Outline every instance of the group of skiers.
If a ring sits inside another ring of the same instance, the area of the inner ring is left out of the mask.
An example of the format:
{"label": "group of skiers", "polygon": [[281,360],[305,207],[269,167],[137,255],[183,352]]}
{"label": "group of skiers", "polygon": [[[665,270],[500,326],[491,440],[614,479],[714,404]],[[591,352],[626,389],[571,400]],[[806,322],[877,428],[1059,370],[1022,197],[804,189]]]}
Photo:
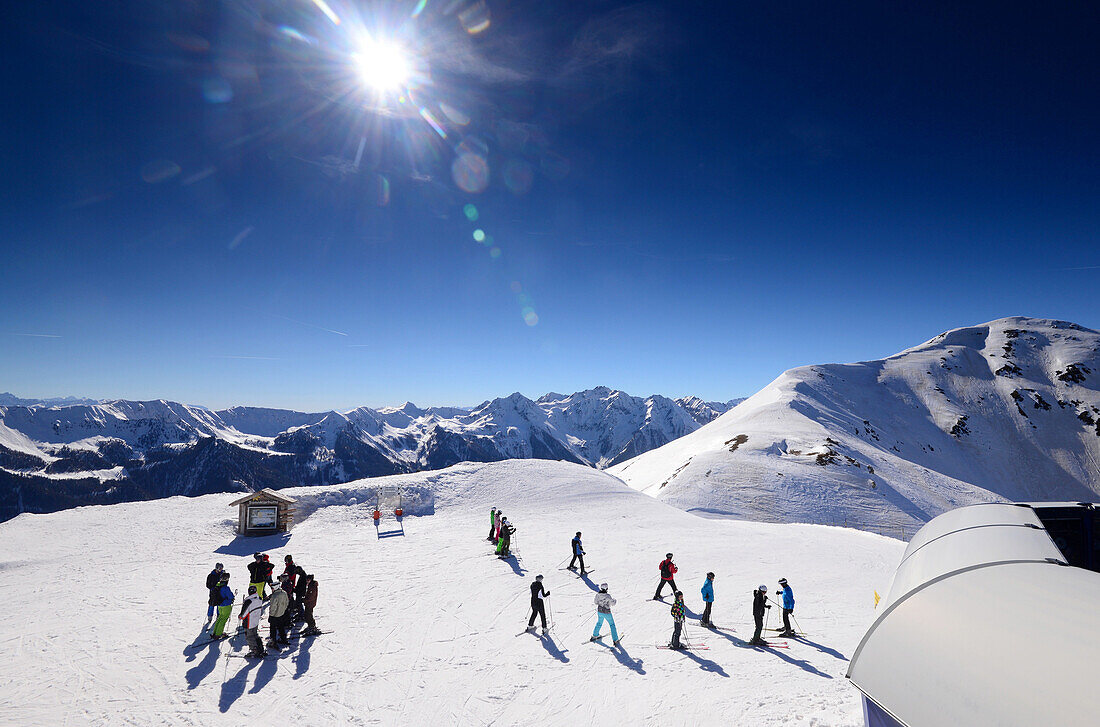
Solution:
{"label": "group of skiers", "polygon": [[511,554],[511,540],[516,528],[499,509],[494,506],[491,510],[491,525],[487,539],[490,542],[495,543],[495,554],[501,558],[508,558]]}
{"label": "group of skiers", "polygon": [[[678,570],[671,553],[667,553],[659,565],[660,580],[652,600],[664,601],[662,593],[667,583],[674,595],[670,612],[673,620],[673,631],[668,647],[676,650],[686,648],[681,639],[687,611],[683,592],[677,588],[674,577]],[[609,625],[614,644],[618,646],[620,639],[611,609],[618,602],[608,593],[608,583],[601,583],[594,599],[597,610],[597,621],[590,640],[595,641],[602,638],[600,632],[605,622]],[[548,633],[546,603],[550,593],[544,586],[544,576],[539,574],[531,584],[530,616],[527,631],[534,631],[536,619],[541,619],[543,636]],[[749,643],[755,646],[768,646],[768,642],[762,637],[766,609],[770,608],[767,586],[761,584],[753,593],[752,611],[755,624],[755,632]],[[515,531],[498,508],[493,507],[490,514],[491,526],[488,541],[497,543],[497,554],[506,557],[510,535]],[[794,637],[798,635],[791,626],[790,619],[795,603],[793,591],[785,578],[780,578],[777,592],[781,597],[783,625],[777,635],[781,637]],[[708,572],[700,590],[704,607],[700,620],[700,626],[713,629],[717,628],[711,619],[715,599],[714,572]],[[579,575],[587,576],[584,560],[585,553],[581,538],[582,534],[579,530],[571,541],[571,557],[567,570],[576,571],[579,562]]]}
{"label": "group of skiers", "polygon": [[[294,561],[290,554],[284,557],[284,571],[277,577],[277,582],[272,580],[273,566],[267,554],[256,552],[248,566],[250,581],[238,618],[250,649],[246,656],[259,658],[267,655],[267,648],[279,649],[289,645],[289,629],[295,621],[306,623],[306,629],[300,633],[306,636],[319,633],[313,615],[318,593],[317,580]],[[209,593],[207,620],[208,625],[217,609],[217,618],[210,632],[211,641],[228,638],[225,627],[231,615],[236,593],[229,588],[229,574],[221,563],[216,563],[214,570],[207,576],[206,583]],[[266,645],[259,635],[260,620],[265,607],[268,613],[269,635]],[[268,586],[272,587],[271,593],[267,592]]]}

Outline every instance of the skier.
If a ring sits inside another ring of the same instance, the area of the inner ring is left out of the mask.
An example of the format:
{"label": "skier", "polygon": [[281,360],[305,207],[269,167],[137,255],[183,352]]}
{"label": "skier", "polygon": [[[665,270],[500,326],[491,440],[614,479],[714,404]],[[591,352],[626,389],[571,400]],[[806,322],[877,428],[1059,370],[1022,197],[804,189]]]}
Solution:
{"label": "skier", "polygon": [[511,536],[517,529],[505,518],[501,519],[500,532],[500,537],[498,542],[497,553],[500,557],[505,558],[510,555],[510,544]]}
{"label": "skier", "polygon": [[217,605],[218,616],[215,622],[211,637],[216,640],[229,637],[223,631],[231,615],[233,602],[235,598],[234,593],[228,587],[229,573],[223,571],[220,577],[218,589],[218,600]]}
{"label": "skier", "polygon": [[208,605],[207,624],[213,619],[215,608],[220,601],[220,597],[218,593],[221,581],[221,576],[224,572],[222,563],[216,563],[213,571],[206,577],[206,586],[208,590]]}
{"label": "skier", "polygon": [[256,552],[254,555],[254,561],[248,564],[248,568],[250,575],[250,586],[254,586],[262,599],[264,592],[265,579],[263,575],[265,569],[262,553]]}
{"label": "skier", "polygon": [[294,592],[295,606],[295,621],[300,622],[304,620],[305,600],[307,592],[309,575],[305,573],[304,569],[298,566],[298,577],[296,581]]}
{"label": "skier", "polygon": [[308,583],[306,590],[303,604],[304,608],[304,615],[307,628],[301,632],[303,636],[314,635],[321,632],[317,627],[313,615],[313,611],[316,605],[318,593],[318,585],[316,579],[308,573],[305,577]]}
{"label": "skier", "polygon": [[781,636],[792,637],[796,635],[790,624],[789,617],[793,612],[795,602],[792,589],[788,584],[786,578],[781,578],[778,582],[782,590],[782,602],[783,630],[779,635]]}
{"label": "skier", "polygon": [[494,542],[499,545],[501,525],[504,520],[506,520],[501,510],[497,510],[495,527],[494,528]]}
{"label": "skier", "polygon": [[577,531],[575,538],[571,541],[573,557],[567,569],[572,570],[576,570],[574,563],[579,560],[580,564],[580,575],[586,575],[583,557],[585,553],[582,546],[581,539],[581,532]]}
{"label": "skier", "polygon": [[706,580],[701,589],[702,596],[705,606],[700,623],[703,626],[713,628],[710,618],[714,597],[713,581],[715,576],[713,572],[706,573]]}
{"label": "skier", "polygon": [[495,538],[496,525],[497,521],[497,508],[493,506],[490,513],[491,521],[490,530],[487,539],[489,542],[493,542]]}
{"label": "skier", "polygon": [[669,645],[670,648],[678,650],[683,648],[680,639],[681,632],[685,618],[685,606],[683,598],[683,593],[680,591],[675,591],[674,596],[674,602],[671,608],[671,613],[674,623],[672,639]]}
{"label": "skier", "polygon": [[284,558],[285,567],[282,575],[286,575],[287,581],[285,587],[290,601],[288,607],[287,615],[288,621],[293,617],[297,609],[294,599],[294,594],[296,582],[300,572],[304,574],[304,570],[294,563],[292,555],[287,554]]}
{"label": "skier", "polygon": [[659,564],[659,568],[661,575],[661,580],[654,596],[653,600],[660,600],[660,595],[666,583],[670,585],[674,593],[677,589],[674,579],[674,574],[679,570],[672,561],[673,553],[667,553],[664,561]]}
{"label": "skier", "polygon": [[600,591],[595,596],[594,601],[597,608],[597,613],[598,619],[590,641],[595,641],[599,638],[601,629],[605,621],[609,624],[614,645],[618,645],[620,638],[617,633],[615,622],[611,612],[611,607],[618,603],[608,592],[608,584],[602,583],[600,586]]}
{"label": "skier", "polygon": [[534,625],[536,616],[541,617],[542,629],[543,636],[548,633],[544,599],[550,595],[550,592],[545,589],[543,585],[543,576],[538,574],[530,586],[531,594],[531,606],[532,612],[529,620],[528,631],[534,631]]}
{"label": "skier", "polygon": [[261,571],[262,581],[262,585],[259,591],[261,598],[266,601],[268,597],[265,593],[265,587],[269,585],[274,586],[274,582],[272,579],[272,575],[274,567],[267,554],[263,554],[262,559],[262,566]]}
{"label": "skier", "polygon": [[755,645],[766,645],[766,641],[761,638],[765,609],[772,607],[766,603],[768,590],[765,585],[761,585],[753,592],[753,615],[755,623],[755,632],[753,637],[749,643]]}
{"label": "skier", "polygon": [[287,636],[289,615],[289,598],[288,585],[289,577],[285,574],[279,574],[278,579],[278,587],[273,590],[268,603],[269,637],[267,644],[268,648],[273,648],[278,650],[280,646],[289,645]]}
{"label": "skier", "polygon": [[246,631],[246,640],[250,647],[250,651],[245,655],[249,657],[266,657],[266,650],[258,634],[258,629],[263,606],[263,602],[255,585],[249,585],[248,595],[244,600],[239,616]]}

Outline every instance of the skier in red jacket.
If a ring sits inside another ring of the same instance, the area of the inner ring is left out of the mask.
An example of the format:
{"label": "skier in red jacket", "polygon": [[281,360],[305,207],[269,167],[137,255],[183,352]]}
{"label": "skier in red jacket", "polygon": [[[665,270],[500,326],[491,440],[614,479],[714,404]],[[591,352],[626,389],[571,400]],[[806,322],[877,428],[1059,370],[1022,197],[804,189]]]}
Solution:
{"label": "skier in red jacket", "polygon": [[673,575],[679,570],[672,561],[673,554],[667,552],[665,560],[660,563],[659,568],[661,575],[661,580],[656,591],[653,600],[660,600],[662,590],[667,582],[670,586],[674,594],[677,590]]}

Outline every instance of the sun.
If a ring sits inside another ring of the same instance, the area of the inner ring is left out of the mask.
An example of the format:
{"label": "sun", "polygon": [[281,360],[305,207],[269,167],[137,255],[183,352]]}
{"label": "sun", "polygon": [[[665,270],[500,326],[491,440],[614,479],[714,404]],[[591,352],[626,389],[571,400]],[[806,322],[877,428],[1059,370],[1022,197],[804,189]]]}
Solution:
{"label": "sun", "polygon": [[411,75],[410,61],[405,50],[399,45],[391,41],[377,39],[365,34],[360,40],[354,59],[356,70],[361,81],[371,90],[381,93],[390,93],[400,91],[407,86]]}

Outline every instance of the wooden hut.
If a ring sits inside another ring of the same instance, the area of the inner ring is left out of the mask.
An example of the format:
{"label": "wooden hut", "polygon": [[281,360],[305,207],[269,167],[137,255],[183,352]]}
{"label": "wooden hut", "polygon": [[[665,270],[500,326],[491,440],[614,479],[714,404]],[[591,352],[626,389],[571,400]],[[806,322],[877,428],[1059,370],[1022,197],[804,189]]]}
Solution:
{"label": "wooden hut", "polygon": [[242,535],[268,535],[289,530],[292,524],[294,512],[293,506],[295,500],[269,489],[263,489],[236,500],[229,506],[239,506],[238,532]]}

